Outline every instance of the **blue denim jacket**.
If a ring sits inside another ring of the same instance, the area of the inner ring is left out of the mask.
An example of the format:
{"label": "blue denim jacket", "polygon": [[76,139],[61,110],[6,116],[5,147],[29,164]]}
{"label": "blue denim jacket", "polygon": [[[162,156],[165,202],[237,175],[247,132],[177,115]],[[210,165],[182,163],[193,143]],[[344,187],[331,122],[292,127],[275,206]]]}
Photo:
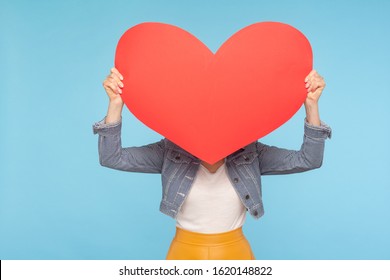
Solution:
{"label": "blue denim jacket", "polygon": [[[158,142],[139,147],[121,148],[121,122],[113,124],[104,124],[104,119],[93,126],[94,133],[99,135],[98,145],[100,164],[105,167],[132,172],[161,173],[163,194],[159,210],[163,213],[175,219],[189,192],[200,165],[200,160],[165,138]],[[325,138],[331,137],[331,128],[323,123],[319,127],[311,125],[305,122],[303,143],[299,151],[289,150],[266,145],[256,141],[244,147],[225,158],[229,179],[247,210],[255,218],[260,218],[264,213],[261,186],[261,175],[296,173],[318,168],[322,165]]]}

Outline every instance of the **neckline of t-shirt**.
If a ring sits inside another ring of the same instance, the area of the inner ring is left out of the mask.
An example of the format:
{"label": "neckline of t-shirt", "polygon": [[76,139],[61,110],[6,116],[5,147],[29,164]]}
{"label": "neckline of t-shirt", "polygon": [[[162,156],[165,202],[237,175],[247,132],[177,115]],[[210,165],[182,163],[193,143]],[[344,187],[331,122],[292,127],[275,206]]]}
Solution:
{"label": "neckline of t-shirt", "polygon": [[214,172],[210,172],[204,165],[200,164],[202,169],[208,173],[206,174],[214,175],[222,171],[225,167],[225,162]]}

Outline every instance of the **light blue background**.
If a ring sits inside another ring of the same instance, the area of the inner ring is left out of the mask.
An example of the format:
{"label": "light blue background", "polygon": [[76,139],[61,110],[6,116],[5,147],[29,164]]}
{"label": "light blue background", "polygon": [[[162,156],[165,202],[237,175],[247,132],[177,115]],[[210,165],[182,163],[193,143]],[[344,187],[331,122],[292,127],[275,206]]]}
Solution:
{"label": "light blue background", "polygon": [[[113,63],[116,44],[122,33],[135,24],[146,21],[157,21],[177,25],[194,34],[214,51],[233,33],[252,23],[262,21],[278,21],[290,24],[302,31],[312,43],[315,68],[326,78],[327,86],[320,101],[321,118],[333,127],[333,138],[327,142],[324,163],[321,169],[302,174],[263,177],[265,216],[257,222],[248,216],[244,229],[258,259],[390,259],[390,217],[389,78],[390,70],[389,1],[248,1],[75,1],[1,1],[0,12],[0,120],[0,259],[164,259],[174,231],[175,222],[158,211],[161,194],[160,175],[124,173],[101,167],[98,162],[97,137],[92,134],[91,125],[105,116],[108,100],[101,85]],[[298,150],[302,140],[304,111],[303,107],[288,123],[263,139],[265,143]],[[123,139],[124,146],[141,145],[159,140],[160,136],[143,125],[125,109]]]}

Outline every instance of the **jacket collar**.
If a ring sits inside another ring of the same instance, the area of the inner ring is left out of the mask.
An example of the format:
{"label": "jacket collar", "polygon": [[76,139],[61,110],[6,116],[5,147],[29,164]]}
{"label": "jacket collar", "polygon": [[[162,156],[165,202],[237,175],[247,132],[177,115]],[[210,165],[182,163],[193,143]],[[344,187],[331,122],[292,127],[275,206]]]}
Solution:
{"label": "jacket collar", "polygon": [[253,142],[249,144],[231,154],[227,157],[227,161],[230,161],[234,159],[243,155],[245,155],[251,153],[256,152],[256,142]]}
{"label": "jacket collar", "polygon": [[[227,156],[227,161],[230,161],[235,158],[245,154],[252,153],[256,151],[256,142],[258,141],[256,141],[249,144]],[[166,147],[176,151],[184,154],[194,159],[199,159],[193,155],[182,148],[171,141],[169,139],[165,138]]]}
{"label": "jacket collar", "polygon": [[190,157],[194,159],[197,159],[197,157],[196,157],[182,148],[171,141],[169,139],[165,138],[166,147],[180,153],[185,154],[185,155]]}

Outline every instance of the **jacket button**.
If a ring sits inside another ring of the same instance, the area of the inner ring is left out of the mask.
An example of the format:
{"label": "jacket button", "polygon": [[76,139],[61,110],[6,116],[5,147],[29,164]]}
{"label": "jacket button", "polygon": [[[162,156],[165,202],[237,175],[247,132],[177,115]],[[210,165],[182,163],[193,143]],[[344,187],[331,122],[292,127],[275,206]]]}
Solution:
{"label": "jacket button", "polygon": [[238,181],[238,178],[235,178],[233,179],[234,183],[238,183],[239,179]]}
{"label": "jacket button", "polygon": [[258,211],[257,210],[252,213],[256,216],[258,216]]}
{"label": "jacket button", "polygon": [[245,196],[246,201],[247,200],[251,197],[247,194],[246,196]]}
{"label": "jacket button", "polygon": [[178,155],[174,158],[177,160],[180,160],[180,155]]}

